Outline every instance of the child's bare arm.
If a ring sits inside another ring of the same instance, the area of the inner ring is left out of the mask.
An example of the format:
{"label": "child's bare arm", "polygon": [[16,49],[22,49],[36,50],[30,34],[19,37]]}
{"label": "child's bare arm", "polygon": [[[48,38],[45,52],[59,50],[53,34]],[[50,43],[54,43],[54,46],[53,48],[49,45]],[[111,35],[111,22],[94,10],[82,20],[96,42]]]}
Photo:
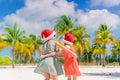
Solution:
{"label": "child's bare arm", "polygon": [[70,53],[73,53],[70,55],[75,56],[74,54],[76,54],[74,52],[68,49],[60,44],[56,41],[55,40],[55,45],[61,48],[61,49],[66,50]]}
{"label": "child's bare arm", "polygon": [[48,57],[56,55],[56,52],[51,52],[51,53],[39,56],[42,58]]}

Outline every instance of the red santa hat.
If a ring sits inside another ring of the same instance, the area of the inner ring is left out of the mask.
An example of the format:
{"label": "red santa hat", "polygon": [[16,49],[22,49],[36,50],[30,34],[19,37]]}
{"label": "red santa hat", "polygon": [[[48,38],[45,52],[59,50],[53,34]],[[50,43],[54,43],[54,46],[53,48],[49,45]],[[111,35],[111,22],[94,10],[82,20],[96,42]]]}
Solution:
{"label": "red santa hat", "polygon": [[64,40],[63,41],[68,44],[72,45],[72,44],[74,40],[74,36],[72,34],[68,33],[67,32],[64,36]]}
{"label": "red santa hat", "polygon": [[46,41],[50,39],[56,35],[56,32],[52,30],[48,29],[44,29],[41,33],[41,36],[44,41]]}

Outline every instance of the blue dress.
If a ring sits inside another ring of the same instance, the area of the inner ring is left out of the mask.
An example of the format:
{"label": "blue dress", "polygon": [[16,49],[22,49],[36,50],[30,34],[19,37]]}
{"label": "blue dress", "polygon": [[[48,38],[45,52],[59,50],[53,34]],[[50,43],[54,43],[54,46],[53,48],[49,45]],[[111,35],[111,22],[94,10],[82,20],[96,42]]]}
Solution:
{"label": "blue dress", "polygon": [[[34,71],[35,73],[44,74],[44,72],[47,72],[51,74],[52,75],[62,75],[63,73],[62,67],[60,63],[57,59],[56,56],[51,56],[53,57],[47,57],[43,59],[41,59],[41,60],[38,64]],[[55,40],[51,40],[49,41],[44,43],[42,51],[43,49],[44,53],[45,54],[49,54],[50,52],[54,52],[56,48],[54,41]]]}

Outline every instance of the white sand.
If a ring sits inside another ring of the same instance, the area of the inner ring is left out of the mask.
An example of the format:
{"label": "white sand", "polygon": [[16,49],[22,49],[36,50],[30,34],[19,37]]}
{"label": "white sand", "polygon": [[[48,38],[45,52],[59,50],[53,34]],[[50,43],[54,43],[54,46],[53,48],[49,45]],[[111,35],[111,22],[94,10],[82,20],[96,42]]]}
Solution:
{"label": "white sand", "polygon": [[[79,78],[78,76],[78,80],[120,80],[120,67],[105,67],[105,68],[98,66],[100,67],[96,66],[81,66],[79,67],[82,74]],[[44,80],[44,77],[42,75],[34,73],[33,71],[36,66],[16,66],[16,68],[14,69],[11,68],[11,66],[7,66],[7,67],[0,66],[0,80]],[[63,75],[62,75],[58,77],[58,80],[66,80],[65,76]]]}

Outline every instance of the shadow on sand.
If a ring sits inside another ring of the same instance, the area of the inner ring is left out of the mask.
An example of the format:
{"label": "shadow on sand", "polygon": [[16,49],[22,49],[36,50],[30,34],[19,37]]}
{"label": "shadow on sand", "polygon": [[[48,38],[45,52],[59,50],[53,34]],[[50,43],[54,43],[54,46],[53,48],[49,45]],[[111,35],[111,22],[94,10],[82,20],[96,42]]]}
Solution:
{"label": "shadow on sand", "polygon": [[120,72],[117,72],[113,73],[82,73],[86,75],[97,76],[109,77],[116,78],[120,78]]}

